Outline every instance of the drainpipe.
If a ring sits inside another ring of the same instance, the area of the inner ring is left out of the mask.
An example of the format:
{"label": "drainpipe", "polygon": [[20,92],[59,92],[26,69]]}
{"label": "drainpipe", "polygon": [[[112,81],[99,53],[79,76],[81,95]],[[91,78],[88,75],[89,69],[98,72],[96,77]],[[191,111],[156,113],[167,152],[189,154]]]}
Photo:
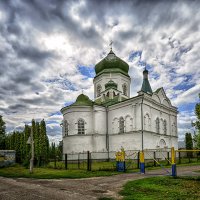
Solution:
{"label": "drainpipe", "polygon": [[142,152],[144,149],[144,139],[143,126],[143,107],[144,93],[142,97],[141,108],[141,126],[142,140]]}
{"label": "drainpipe", "polygon": [[108,128],[108,108],[106,105],[106,147],[108,154],[108,161],[109,159],[109,141]]}

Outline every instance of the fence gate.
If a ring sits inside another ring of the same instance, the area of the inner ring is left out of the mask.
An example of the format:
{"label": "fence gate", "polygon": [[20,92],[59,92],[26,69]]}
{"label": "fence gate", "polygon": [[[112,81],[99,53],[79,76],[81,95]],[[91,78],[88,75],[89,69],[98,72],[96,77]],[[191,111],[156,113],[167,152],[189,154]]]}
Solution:
{"label": "fence gate", "polygon": [[163,148],[161,149],[148,149],[144,150],[144,156],[145,168],[147,171],[152,167],[160,167],[162,169],[159,174],[171,175],[171,168],[170,168],[172,163],[171,162],[171,149]]}

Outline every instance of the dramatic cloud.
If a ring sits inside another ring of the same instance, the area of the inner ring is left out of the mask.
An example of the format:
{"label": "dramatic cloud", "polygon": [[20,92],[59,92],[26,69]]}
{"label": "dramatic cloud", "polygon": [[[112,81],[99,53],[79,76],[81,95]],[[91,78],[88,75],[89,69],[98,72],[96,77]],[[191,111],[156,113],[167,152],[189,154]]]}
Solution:
{"label": "dramatic cloud", "polygon": [[184,133],[191,129],[191,120],[195,121],[194,106],[197,101],[200,90],[200,57],[199,53],[200,45],[200,22],[199,1],[140,1],[96,1],[34,0],[30,1],[22,0],[0,0],[0,86],[0,112],[3,116],[7,124],[7,131],[22,128],[25,123],[30,123],[32,118],[39,120],[44,118],[47,122],[47,129],[50,139],[56,141],[61,140],[61,133],[60,124],[62,117],[59,112],[62,107],[73,102],[82,90],[93,99],[93,89],[94,65],[108,53],[110,40],[114,40],[113,49],[117,55],[129,63],[130,67],[129,73],[132,79],[131,89],[133,97],[140,89],[142,81],[142,71],[146,66],[150,73],[150,80],[153,90],[163,86],[172,103],[179,108],[179,116],[178,120],[180,140],[184,139]]}

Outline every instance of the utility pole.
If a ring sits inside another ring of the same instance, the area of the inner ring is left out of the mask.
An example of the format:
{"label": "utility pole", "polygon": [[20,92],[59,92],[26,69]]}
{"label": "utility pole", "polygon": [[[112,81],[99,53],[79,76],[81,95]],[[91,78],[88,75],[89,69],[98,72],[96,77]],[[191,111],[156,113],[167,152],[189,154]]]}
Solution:
{"label": "utility pole", "polygon": [[144,124],[143,119],[143,105],[144,97],[144,93],[142,97],[141,108],[141,126],[142,140],[142,153],[144,149],[144,131],[143,128],[144,130],[143,122]]}
{"label": "utility pole", "polygon": [[31,146],[31,152],[30,167],[30,173],[33,173],[34,159],[34,146],[33,133],[33,129],[31,126],[31,134],[27,142],[27,144],[30,144]]}

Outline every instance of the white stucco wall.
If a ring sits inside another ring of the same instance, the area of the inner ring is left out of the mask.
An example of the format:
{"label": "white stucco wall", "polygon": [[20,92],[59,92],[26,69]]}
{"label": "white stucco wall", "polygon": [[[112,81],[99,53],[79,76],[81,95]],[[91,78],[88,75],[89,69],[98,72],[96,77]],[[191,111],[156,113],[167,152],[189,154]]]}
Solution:
{"label": "white stucco wall", "polygon": [[79,119],[83,119],[85,122],[85,134],[91,134],[94,132],[93,129],[94,128],[93,125],[94,124],[93,120],[93,116],[92,107],[88,106],[73,106],[64,110],[63,115],[63,121],[66,119],[69,125],[69,130],[68,135],[77,135],[78,133],[78,128],[77,123]]}
{"label": "white stucco wall", "polygon": [[63,154],[73,153],[85,152],[87,151],[94,152],[98,152],[106,151],[106,139],[105,135],[91,134],[93,135],[77,135],[65,137],[63,139]]}
{"label": "white stucco wall", "polygon": [[[69,136],[63,137],[63,153],[90,151],[95,152],[99,152],[106,151],[106,132],[107,134],[106,124],[108,119],[109,148],[109,151],[118,151],[122,146],[126,150],[142,150],[142,138],[141,109],[142,95],[140,95],[130,99],[108,107],[108,112],[106,115],[106,108],[98,105],[90,106],[83,106],[69,107],[63,110],[64,120],[67,120],[69,124]],[[177,110],[168,103],[161,104],[149,95],[145,94],[142,106],[143,106],[143,135],[144,149],[154,149],[162,147],[170,148],[173,146],[178,149],[177,124]],[[85,120],[85,135],[78,135],[77,126],[77,122],[80,117]],[[123,117],[125,121],[125,133],[119,133],[119,117]],[[155,121],[157,117],[159,118],[161,127],[159,133],[156,132],[156,125]],[[166,120],[167,124],[167,134],[164,134],[162,125],[162,120]],[[159,99],[166,99],[161,92]],[[175,127],[171,127],[173,123]]]}
{"label": "white stucco wall", "polygon": [[94,123],[94,133],[97,134],[106,134],[106,111],[105,107],[100,106],[96,106],[96,104],[93,109],[94,109],[94,119],[93,117]]}

